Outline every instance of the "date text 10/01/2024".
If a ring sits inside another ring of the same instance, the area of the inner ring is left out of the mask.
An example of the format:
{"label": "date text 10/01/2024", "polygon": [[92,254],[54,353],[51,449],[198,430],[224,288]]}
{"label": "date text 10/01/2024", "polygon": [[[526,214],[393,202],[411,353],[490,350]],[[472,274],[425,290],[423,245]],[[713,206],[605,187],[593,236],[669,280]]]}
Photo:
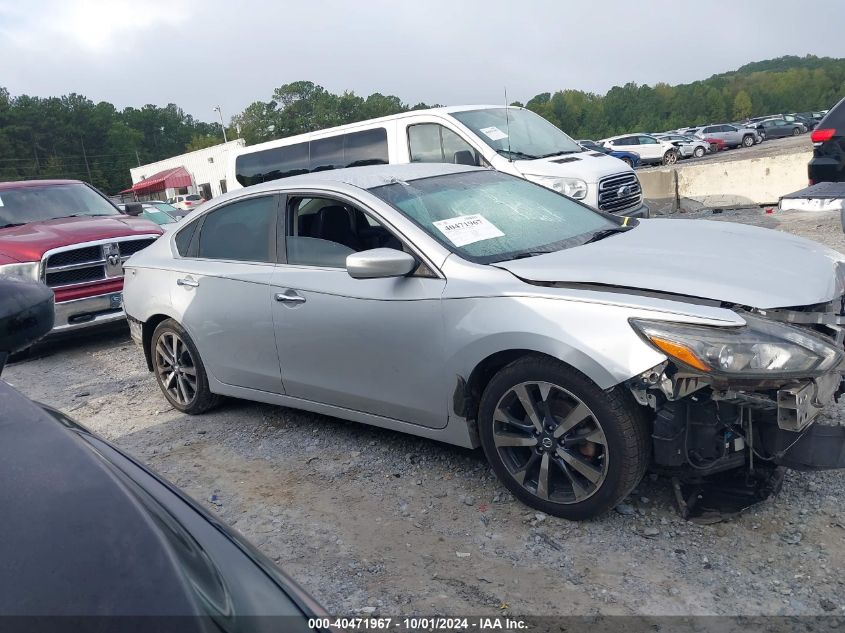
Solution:
{"label": "date text 10/01/2024", "polygon": [[454,618],[438,617],[412,617],[402,618],[368,617],[358,618],[317,618],[309,619],[308,626],[312,629],[328,629],[332,628],[347,631],[380,630],[435,631],[486,630],[527,630],[527,624],[523,621],[511,618],[501,617]]}

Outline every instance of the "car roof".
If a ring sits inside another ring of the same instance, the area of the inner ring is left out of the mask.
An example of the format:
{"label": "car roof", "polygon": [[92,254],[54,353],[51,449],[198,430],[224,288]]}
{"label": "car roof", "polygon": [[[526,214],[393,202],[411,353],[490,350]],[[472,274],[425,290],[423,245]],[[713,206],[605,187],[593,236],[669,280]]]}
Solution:
{"label": "car roof", "polygon": [[84,184],[82,181],[74,180],[44,179],[46,180],[34,180],[16,181],[0,182],[0,190],[5,190],[15,188],[41,186],[48,186],[72,184]]}

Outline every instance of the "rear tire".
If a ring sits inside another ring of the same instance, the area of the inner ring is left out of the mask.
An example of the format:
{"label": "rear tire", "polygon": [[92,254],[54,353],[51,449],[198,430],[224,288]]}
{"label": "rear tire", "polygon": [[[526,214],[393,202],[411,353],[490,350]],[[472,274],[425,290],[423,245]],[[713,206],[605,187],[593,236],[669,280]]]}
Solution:
{"label": "rear tire", "polygon": [[150,344],[150,353],[157,382],[165,397],[174,408],[189,415],[201,414],[217,405],[222,398],[210,391],[206,372],[198,351],[190,336],[178,322],[172,319],[165,319],[154,329]]}
{"label": "rear tire", "polygon": [[497,372],[484,391],[479,408],[479,431],[483,450],[494,471],[504,486],[526,505],[549,514],[572,520],[588,519],[608,511],[625,498],[642,478],[650,459],[649,429],[639,407],[628,392],[619,386],[604,391],[579,372],[555,359],[530,356],[516,361]]}
{"label": "rear tire", "polygon": [[678,159],[678,155],[676,151],[668,150],[664,155],[662,161],[662,165],[672,165],[676,163]]}

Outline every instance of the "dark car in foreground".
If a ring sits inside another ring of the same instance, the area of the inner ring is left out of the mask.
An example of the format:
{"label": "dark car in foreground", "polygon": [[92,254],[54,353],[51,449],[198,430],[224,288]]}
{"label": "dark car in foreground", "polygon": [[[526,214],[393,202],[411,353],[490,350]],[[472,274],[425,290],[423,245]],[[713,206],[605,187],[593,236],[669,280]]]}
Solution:
{"label": "dark car in foreground", "polygon": [[[241,537],[175,487],[120,450],[52,408],[36,404],[0,380],[0,506],[4,511],[0,527],[0,616],[16,630],[121,630],[235,631],[309,631],[308,618],[324,614],[319,606],[279,569]],[[53,324],[53,293],[46,286],[0,277],[0,371],[8,355],[50,331]]]}
{"label": "dark car in foreground", "polygon": [[845,98],[843,98],[826,114],[811,134],[811,139],[814,145],[814,154],[808,165],[810,185],[820,182],[845,182]]}

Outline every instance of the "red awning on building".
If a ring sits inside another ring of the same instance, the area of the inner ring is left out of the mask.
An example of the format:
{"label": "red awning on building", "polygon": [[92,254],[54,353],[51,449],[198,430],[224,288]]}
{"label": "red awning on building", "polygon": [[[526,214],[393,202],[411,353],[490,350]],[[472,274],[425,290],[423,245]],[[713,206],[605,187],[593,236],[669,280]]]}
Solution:
{"label": "red awning on building", "polygon": [[146,194],[161,191],[170,188],[180,188],[189,187],[193,184],[191,176],[183,166],[159,172],[135,184],[125,192],[133,191],[136,194]]}

